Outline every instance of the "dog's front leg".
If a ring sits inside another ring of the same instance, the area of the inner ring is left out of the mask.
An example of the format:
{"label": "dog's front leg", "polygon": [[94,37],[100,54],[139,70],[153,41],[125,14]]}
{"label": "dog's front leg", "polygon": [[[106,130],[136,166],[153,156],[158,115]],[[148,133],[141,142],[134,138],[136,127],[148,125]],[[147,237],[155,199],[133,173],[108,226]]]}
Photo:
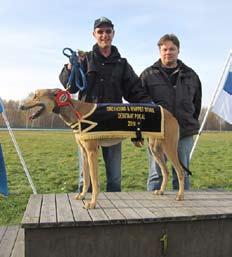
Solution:
{"label": "dog's front leg", "polygon": [[82,172],[83,178],[83,183],[82,192],[81,192],[75,196],[76,201],[77,200],[81,200],[86,198],[85,197],[90,185],[90,180],[89,171],[87,155],[85,148],[83,146],[79,140],[78,143],[80,147],[81,153],[82,158],[83,156],[82,170],[79,170],[79,172]]}
{"label": "dog's front leg", "polygon": [[87,156],[89,168],[90,177],[92,186],[92,192],[91,201],[87,202],[86,201],[85,208],[87,209],[91,209],[96,207],[97,199],[99,192],[98,172],[98,145],[97,141],[93,140],[88,140],[90,141],[85,142],[85,148]]}

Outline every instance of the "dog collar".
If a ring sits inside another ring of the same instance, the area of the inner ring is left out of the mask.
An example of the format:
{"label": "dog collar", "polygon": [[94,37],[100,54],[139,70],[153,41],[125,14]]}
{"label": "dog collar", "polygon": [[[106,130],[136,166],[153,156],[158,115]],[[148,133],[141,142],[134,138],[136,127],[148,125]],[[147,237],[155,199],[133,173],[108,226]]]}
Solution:
{"label": "dog collar", "polygon": [[60,107],[71,106],[73,109],[76,115],[79,120],[81,119],[81,114],[76,110],[75,109],[72,102],[70,93],[67,91],[63,91],[65,90],[58,89],[55,93],[55,101],[57,105],[56,107],[59,111]]}
{"label": "dog collar", "polygon": [[69,106],[71,101],[71,96],[69,92],[68,91],[58,90],[57,90],[55,94],[55,100],[58,107],[65,106]]}

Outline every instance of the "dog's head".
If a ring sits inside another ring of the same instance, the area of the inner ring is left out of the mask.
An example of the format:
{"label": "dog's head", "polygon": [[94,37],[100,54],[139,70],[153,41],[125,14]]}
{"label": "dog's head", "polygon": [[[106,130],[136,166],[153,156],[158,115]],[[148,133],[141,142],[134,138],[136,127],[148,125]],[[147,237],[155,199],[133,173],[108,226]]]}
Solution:
{"label": "dog's head", "polygon": [[31,109],[36,108],[36,110],[30,117],[30,119],[35,119],[42,115],[42,114],[46,112],[50,113],[54,111],[56,109],[57,105],[55,98],[56,98],[57,92],[62,91],[59,89],[40,89],[38,90],[24,101],[21,103],[20,108],[22,110],[27,110]]}

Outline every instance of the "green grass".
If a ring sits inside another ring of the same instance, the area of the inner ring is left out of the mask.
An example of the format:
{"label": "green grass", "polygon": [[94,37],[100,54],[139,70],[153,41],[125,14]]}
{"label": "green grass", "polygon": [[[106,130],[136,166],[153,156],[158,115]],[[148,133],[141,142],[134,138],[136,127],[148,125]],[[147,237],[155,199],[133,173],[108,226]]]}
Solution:
{"label": "green grass", "polygon": [[[47,131],[16,131],[14,134],[35,185],[38,193],[48,193],[75,192],[77,188],[77,146],[75,142],[73,133],[70,131],[65,132]],[[232,133],[203,133],[200,138],[196,149],[192,159],[190,168],[193,174],[191,178],[192,189],[198,189],[221,188],[227,190],[232,190],[232,164],[231,160],[232,152]],[[10,194],[8,198],[0,199],[0,225],[7,224],[15,224],[20,223],[29,197],[32,191],[10,137],[7,131],[0,131],[0,141],[2,145],[6,167],[8,175]],[[123,145],[122,168],[122,191],[145,191],[148,170],[148,166],[146,152],[146,147],[142,148],[135,148],[129,140],[124,140]],[[99,163],[101,187],[101,191],[105,191],[105,183],[104,164],[100,153]],[[171,189],[170,182],[167,188]]]}

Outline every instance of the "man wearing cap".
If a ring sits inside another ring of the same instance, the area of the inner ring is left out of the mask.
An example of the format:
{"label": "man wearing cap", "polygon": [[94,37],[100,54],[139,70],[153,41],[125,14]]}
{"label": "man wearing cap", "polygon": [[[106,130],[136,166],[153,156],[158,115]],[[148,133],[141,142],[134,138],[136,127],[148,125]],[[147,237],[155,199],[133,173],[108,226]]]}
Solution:
{"label": "man wearing cap", "polygon": [[[122,58],[116,47],[111,44],[115,34],[113,22],[105,17],[95,20],[93,35],[97,43],[93,47],[92,51],[88,52],[82,60],[81,64],[85,73],[88,85],[86,89],[79,92],[78,97],[80,99],[87,102],[106,103],[122,103],[122,97],[129,102],[137,103],[140,102],[151,102],[151,98],[145,92],[141,85],[141,81],[125,58]],[[108,147],[102,147],[103,158],[105,163],[107,183],[106,190],[109,192],[121,191],[121,143]],[[66,64],[62,70],[59,78],[65,89],[70,74],[71,64]],[[81,191],[82,185],[82,163],[81,158],[79,158],[80,162],[79,166],[80,172],[79,190]],[[74,84],[68,88],[70,93],[77,93],[78,90]]]}

